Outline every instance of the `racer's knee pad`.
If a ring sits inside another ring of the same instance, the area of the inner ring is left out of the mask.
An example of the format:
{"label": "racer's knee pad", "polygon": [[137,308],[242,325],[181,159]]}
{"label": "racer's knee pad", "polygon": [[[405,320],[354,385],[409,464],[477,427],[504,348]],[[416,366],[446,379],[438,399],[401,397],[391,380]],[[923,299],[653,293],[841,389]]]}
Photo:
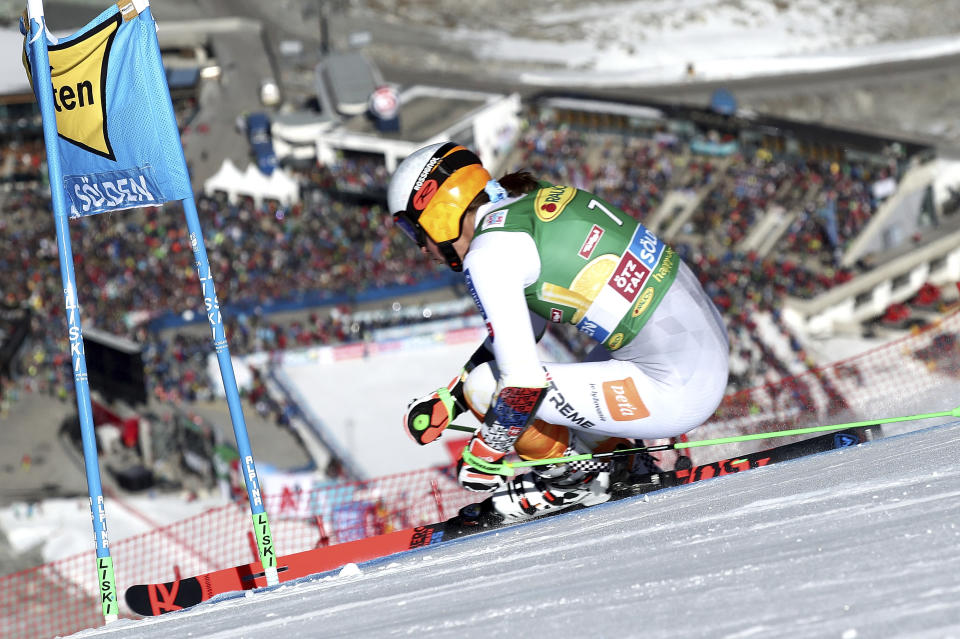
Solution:
{"label": "racer's knee pad", "polygon": [[535,420],[530,426],[526,428],[514,444],[514,449],[521,458],[526,460],[537,459],[548,459],[563,456],[570,447],[570,431],[567,427],[550,424],[541,420]]}
{"label": "racer's knee pad", "polygon": [[[524,460],[551,459],[588,453],[601,453],[613,451],[618,445],[631,446],[630,440],[602,435],[598,436],[559,425],[551,424],[541,420],[537,420],[523,432],[514,445],[515,451]],[[592,477],[597,472],[606,469],[606,463],[588,461],[584,462],[566,463],[560,462],[542,466],[534,466],[533,471],[541,477],[565,485],[574,484]]]}
{"label": "racer's knee pad", "polygon": [[[594,435],[588,432],[577,430],[573,435],[570,429],[561,425],[549,424],[541,420],[536,420],[521,435],[515,444],[516,451],[524,459],[544,459],[571,454],[611,452],[618,444],[633,445],[630,440],[602,435]],[[468,375],[464,383],[463,390],[466,403],[477,419],[482,422],[491,404],[492,398],[496,390],[499,371],[494,362],[487,362],[476,367]]]}

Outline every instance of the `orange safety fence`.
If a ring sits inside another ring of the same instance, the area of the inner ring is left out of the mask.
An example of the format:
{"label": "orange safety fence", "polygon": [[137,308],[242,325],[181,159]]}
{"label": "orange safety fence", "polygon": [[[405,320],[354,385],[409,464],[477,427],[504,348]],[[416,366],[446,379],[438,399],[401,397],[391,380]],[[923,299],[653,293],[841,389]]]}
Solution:
{"label": "orange safety fence", "polygon": [[[960,401],[956,383],[960,377],[960,314],[954,312],[924,329],[860,355],[766,385],[727,396],[711,421],[689,434],[694,440],[747,432],[759,432],[818,424],[827,424],[953,409]],[[276,552],[283,555],[452,517],[459,507],[476,500],[477,495],[458,488],[451,469],[443,467],[359,482],[312,484],[303,489],[268,495],[263,499],[270,518]],[[132,584],[169,581],[176,578],[254,561],[256,554],[249,509],[244,502],[215,507],[197,516],[110,544],[120,594]],[[0,577],[0,638],[46,638],[102,625],[98,595],[93,551]],[[727,446],[693,449],[694,463],[735,454]],[[121,601],[121,616],[133,616]],[[757,449],[771,445],[763,442],[753,444]],[[663,458],[668,469],[674,460]],[[926,426],[922,421],[909,429]]]}

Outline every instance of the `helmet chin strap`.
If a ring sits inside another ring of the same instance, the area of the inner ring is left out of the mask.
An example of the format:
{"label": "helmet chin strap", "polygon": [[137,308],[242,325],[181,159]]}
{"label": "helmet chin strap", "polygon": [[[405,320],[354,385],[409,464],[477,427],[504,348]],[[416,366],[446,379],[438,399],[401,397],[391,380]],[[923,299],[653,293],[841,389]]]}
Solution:
{"label": "helmet chin strap", "polygon": [[463,268],[462,260],[453,245],[455,241],[448,241],[436,245],[438,249],[448,265],[454,272],[462,272]]}

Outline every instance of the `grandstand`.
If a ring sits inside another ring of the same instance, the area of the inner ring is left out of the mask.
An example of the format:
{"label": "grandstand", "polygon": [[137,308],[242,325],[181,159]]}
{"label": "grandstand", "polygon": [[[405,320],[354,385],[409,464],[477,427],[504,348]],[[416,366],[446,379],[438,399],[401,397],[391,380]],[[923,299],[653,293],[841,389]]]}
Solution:
{"label": "grandstand", "polygon": [[[602,100],[592,96],[543,94],[521,103],[519,96],[415,86],[400,93],[400,131],[384,135],[363,115],[314,132],[318,165],[293,169],[304,203],[278,209],[273,203],[200,201],[212,229],[213,255],[239,276],[225,279],[224,304],[243,317],[256,307],[258,316],[357,300],[356,292],[409,285],[432,271],[441,285],[451,282],[410,252],[384,222],[383,191],[391,166],[413,148],[432,139],[450,137],[473,146],[503,172],[524,167],[546,178],[594,190],[664,235],[699,271],[704,285],[734,325],[748,312],[778,310],[789,330],[822,336],[838,330],[852,330],[881,316],[889,305],[911,299],[926,282],[942,288],[957,279],[956,241],[949,232],[955,218],[943,215],[931,193],[938,166],[928,146],[764,117],[667,104]],[[105,313],[95,321],[112,332],[130,334],[130,318],[149,319],[154,331],[189,322],[176,309],[188,308],[193,275],[176,267],[188,265],[179,235],[157,210],[143,216],[148,244],[173,257],[174,270],[159,277],[159,290],[150,296],[110,274],[113,267],[95,260],[85,267],[94,293],[108,285],[110,298],[129,310],[127,320]],[[236,349],[275,349],[281,342],[310,346],[318,337],[326,344],[337,332],[314,327],[307,332],[299,325],[273,326],[255,340],[241,324]],[[42,182],[37,142],[18,141],[20,152],[6,154],[7,176],[25,186]],[[83,254],[106,242],[120,253],[136,250],[118,229],[90,220],[79,223],[99,232],[78,237]],[[41,241],[49,231],[42,216],[23,225],[24,240]],[[19,195],[30,208],[44,210],[44,198],[27,189]],[[278,248],[263,243],[264,228],[285,234]],[[196,396],[172,375],[167,383],[182,388],[178,395]],[[206,375],[199,366],[190,384],[203,386]],[[38,298],[10,291],[11,302]],[[249,257],[245,263],[234,258],[234,251]],[[54,257],[41,251],[36,258]]]}
{"label": "grandstand", "polygon": [[[441,287],[449,298],[460,296],[450,277],[411,251],[390,227],[381,204],[390,164],[423,141],[448,136],[473,145],[483,140],[503,172],[524,167],[547,179],[591,189],[636,216],[678,247],[729,321],[733,346],[732,392],[817,366],[802,342],[808,337],[871,329],[891,304],[910,301],[926,283],[952,293],[959,269],[954,216],[943,214],[930,196],[938,165],[925,145],[762,118],[646,102],[613,102],[588,96],[544,94],[520,104],[519,97],[416,86],[401,93],[401,130],[384,136],[362,115],[349,119],[316,138],[332,161],[294,170],[304,202],[279,208],[273,202],[200,200],[211,243],[211,258],[226,269],[220,281],[233,352],[239,355],[362,340],[367,330],[309,309],[401,296],[415,281]],[[182,235],[161,210],[132,213],[126,226],[117,226],[96,218],[78,221],[77,253],[88,256],[77,271],[91,294],[96,326],[145,343],[152,395],[187,402],[211,396],[204,338],[189,334],[194,281]],[[20,241],[49,247],[50,224],[45,215],[39,143],[17,142],[6,155],[7,177],[15,181],[19,210],[7,219]],[[28,286],[21,270],[9,263],[10,282],[24,282],[23,288],[4,291],[9,304],[27,304],[40,313],[56,314],[56,297],[38,294],[59,288],[52,275]],[[136,269],[157,268],[153,286],[144,288],[127,268],[118,270],[116,257],[137,255],[141,241],[167,260],[135,265]],[[770,313],[778,319],[773,325],[791,347],[780,354],[755,327]],[[56,360],[58,332],[44,327],[38,339],[49,363]],[[62,370],[37,375],[36,384],[72,392]],[[32,272],[49,273],[56,254],[44,249],[34,254]],[[560,329],[559,336],[574,353],[586,346],[580,337]],[[172,341],[182,354],[174,365],[164,364]],[[280,313],[301,313],[296,321],[271,320]],[[128,232],[139,228],[144,237],[134,242]]]}
{"label": "grandstand", "polygon": [[506,165],[529,168],[551,179],[593,190],[646,222],[667,240],[679,244],[696,263],[716,267],[718,257],[755,263],[771,260],[793,280],[782,293],[785,319],[795,329],[817,335],[852,329],[880,315],[889,304],[912,298],[926,281],[941,287],[958,281],[955,220],[938,211],[932,194],[938,167],[932,148],[921,144],[752,115],[748,117],[652,103],[605,103],[588,98],[547,94],[532,102],[531,122]]}

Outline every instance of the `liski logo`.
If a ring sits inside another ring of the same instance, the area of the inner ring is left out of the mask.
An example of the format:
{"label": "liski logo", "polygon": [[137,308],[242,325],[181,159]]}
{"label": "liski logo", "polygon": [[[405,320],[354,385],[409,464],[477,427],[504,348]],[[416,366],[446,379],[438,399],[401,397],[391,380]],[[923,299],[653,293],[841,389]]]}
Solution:
{"label": "liski logo", "polygon": [[859,444],[859,440],[856,436],[845,433],[837,433],[834,437],[834,444],[835,448],[840,448],[853,446]]}
{"label": "liski logo", "polygon": [[107,108],[105,96],[107,76],[106,66],[112,44],[121,20],[119,12],[114,18],[106,21],[77,40],[49,46],[49,55],[58,133],[60,137],[90,152],[110,160],[116,160],[109,138],[106,118]]}

